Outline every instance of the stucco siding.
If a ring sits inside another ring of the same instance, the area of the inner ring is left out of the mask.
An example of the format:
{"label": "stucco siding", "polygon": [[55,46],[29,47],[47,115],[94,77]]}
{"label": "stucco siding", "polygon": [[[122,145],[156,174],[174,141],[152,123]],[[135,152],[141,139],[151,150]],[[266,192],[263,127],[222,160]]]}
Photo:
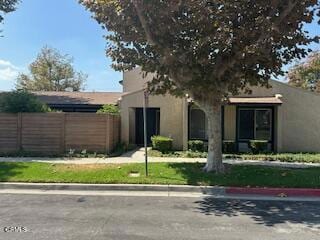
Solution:
{"label": "stucco siding", "polygon": [[[274,111],[275,117],[274,132],[275,150],[282,152],[320,152],[320,95],[303,90],[291,87],[286,84],[275,81],[270,81],[271,88],[257,87],[252,87],[252,94],[248,95],[243,94],[239,96],[258,97],[273,97],[278,94],[282,95],[282,105],[276,106]],[[178,149],[187,148],[188,130],[188,105],[185,99],[176,98],[167,94],[166,96],[150,96],[149,107],[155,107],[160,108],[160,134],[174,138],[174,148]],[[142,77],[141,68],[138,68],[124,73],[124,80],[123,84],[124,92],[132,92],[122,97],[120,104],[121,108],[121,128],[122,140],[129,143],[134,141],[134,133],[135,119],[134,108],[143,107],[143,92],[138,90],[142,89],[146,82],[152,79],[152,73],[145,78]],[[236,137],[236,105],[230,105],[225,107],[224,118],[225,122],[224,133],[225,140],[234,140]]]}
{"label": "stucco siding", "polygon": [[151,81],[153,77],[153,74],[149,73],[147,76],[143,77],[140,66],[130,71],[125,71],[123,74],[123,92],[134,92],[143,89],[148,81]]}
{"label": "stucco siding", "polygon": [[[149,99],[148,107],[153,108],[160,108],[160,133],[161,135],[170,137],[174,139],[173,146],[176,149],[183,149],[185,143],[184,139],[185,137],[183,129],[185,128],[185,123],[183,117],[186,115],[184,114],[185,108],[185,99],[179,98],[174,97],[169,95],[163,96],[150,96]],[[134,138],[133,134],[134,120],[134,115],[132,112],[135,108],[139,108],[143,106],[143,91],[133,93],[129,94],[122,97],[120,104],[121,108],[121,118],[122,140],[127,143],[133,143]]]}
{"label": "stucco siding", "polygon": [[225,106],[224,109],[224,140],[235,140],[236,138],[236,106]]}
{"label": "stucco siding", "polygon": [[278,150],[284,152],[320,152],[320,95],[312,93],[288,86],[286,86],[279,84],[274,84],[279,91],[283,96],[283,104],[279,108],[280,117],[279,121],[282,126],[279,126],[281,133],[281,145]]}

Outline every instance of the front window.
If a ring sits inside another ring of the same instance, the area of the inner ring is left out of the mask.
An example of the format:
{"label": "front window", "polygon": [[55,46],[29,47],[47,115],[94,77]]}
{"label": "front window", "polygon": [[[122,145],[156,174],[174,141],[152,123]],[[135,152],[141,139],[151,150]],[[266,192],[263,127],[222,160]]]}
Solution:
{"label": "front window", "polygon": [[265,140],[272,141],[272,109],[251,109],[239,108],[239,120],[238,124],[239,124],[238,132],[239,140]]}
{"label": "front window", "polygon": [[193,107],[190,107],[189,116],[190,123],[189,128],[189,138],[192,139],[207,140],[207,120],[204,112],[200,109],[195,106],[191,106]]}

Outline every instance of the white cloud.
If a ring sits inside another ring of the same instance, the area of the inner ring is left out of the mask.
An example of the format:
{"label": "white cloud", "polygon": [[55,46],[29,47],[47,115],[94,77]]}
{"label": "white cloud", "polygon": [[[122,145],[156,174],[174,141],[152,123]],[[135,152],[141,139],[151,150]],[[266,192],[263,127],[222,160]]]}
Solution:
{"label": "white cloud", "polygon": [[19,73],[19,68],[13,64],[9,61],[8,61],[1,59],[0,60],[0,81],[14,81],[18,75]]}

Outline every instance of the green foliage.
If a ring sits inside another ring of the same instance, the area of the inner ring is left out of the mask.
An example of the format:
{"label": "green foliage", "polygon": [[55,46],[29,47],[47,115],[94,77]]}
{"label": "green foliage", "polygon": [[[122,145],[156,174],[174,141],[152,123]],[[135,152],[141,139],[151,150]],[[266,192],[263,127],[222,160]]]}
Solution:
{"label": "green foliage", "polygon": [[223,142],[223,153],[235,153],[237,150],[235,141],[230,140],[226,140],[224,141]]}
{"label": "green foliage", "polygon": [[29,68],[30,72],[30,75],[25,74],[21,73],[18,77],[16,87],[17,89],[21,89],[33,91],[65,91],[69,90],[76,91],[80,91],[83,87],[84,83],[87,79],[87,75],[80,72],[76,72],[72,64],[73,63],[73,59],[67,55],[61,54],[58,50],[44,46],[34,62],[30,64]]}
{"label": "green foliage", "polygon": [[251,140],[248,142],[248,146],[254,154],[266,152],[268,149],[268,141],[264,140]]}
{"label": "green foliage", "polygon": [[289,84],[293,86],[302,88],[308,90],[320,93],[320,51],[312,53],[305,61],[304,61],[294,66],[289,70],[287,78],[289,79]]}
{"label": "green foliage", "polygon": [[51,111],[49,107],[45,104],[38,100],[38,98],[34,95],[33,94],[26,91],[12,91],[14,92],[2,93],[1,92],[0,99],[0,112],[10,113],[27,112],[49,112]]}
{"label": "green foliage", "polygon": [[188,141],[188,149],[194,152],[203,152],[204,150],[204,142],[200,140],[192,140]]}
{"label": "green foliage", "polygon": [[172,147],[173,139],[168,137],[160,136],[153,136],[152,138],[151,136],[152,145],[152,149],[157,150],[164,153],[166,152],[170,152],[172,149]]}
{"label": "green foliage", "polygon": [[207,152],[188,151],[177,151],[159,152],[161,151],[151,149],[150,151],[149,149],[149,156],[152,157],[158,157],[175,158],[207,158]]}
{"label": "green foliage", "polygon": [[[148,177],[144,176],[145,165],[141,163],[127,164],[97,164],[88,166],[84,164],[75,165],[69,164],[63,164],[41,163],[34,162],[30,163],[22,162],[0,162],[0,182],[22,182],[75,183],[118,184],[122,183],[133,184],[155,184],[200,185],[204,186],[208,185],[217,186],[234,186],[245,187],[249,186],[270,187],[284,187],[319,188],[320,184],[319,180],[320,168],[298,169],[274,168],[258,166],[231,166],[225,175],[210,173],[206,173],[202,171],[204,164],[200,163],[150,163],[150,173]],[[132,178],[129,174],[130,172],[140,173],[140,176]]]}
{"label": "green foliage", "polygon": [[0,3],[0,24],[3,20],[2,12],[3,13],[8,13],[14,11],[16,8],[16,4],[20,1],[18,0],[1,0]]}
{"label": "green foliage", "polygon": [[226,95],[237,93],[251,85],[267,85],[269,80],[272,76],[283,75],[282,66],[296,58],[301,59],[307,55],[306,45],[319,40],[305,33],[303,26],[312,22],[313,18],[319,13],[318,2],[313,0],[290,1],[276,0],[272,1],[232,0],[207,1],[149,1],[127,0],[118,1],[112,0],[94,1],[78,0],[92,12],[95,19],[111,33],[106,37],[109,44],[107,52],[114,62],[114,69],[119,70],[126,70],[141,66],[146,73],[156,73],[149,85],[150,92],[163,93],[168,92],[177,93],[189,93],[199,104],[203,101],[223,101]]}
{"label": "green foliage", "polygon": [[105,104],[107,105],[103,105],[102,108],[97,111],[97,113],[107,113],[113,115],[120,115],[120,110],[118,106],[111,104]]}
{"label": "green foliage", "polygon": [[226,154],[225,157],[227,159],[234,159],[249,160],[270,161],[290,162],[313,163],[320,163],[320,154],[318,153],[266,153],[262,154]]}
{"label": "green foliage", "polygon": [[[306,57],[308,50],[305,46],[318,41],[318,37],[312,37],[304,29],[305,24],[311,23],[320,11],[317,0],[278,0],[266,1],[244,0],[186,1],[165,0],[161,1],[133,0],[79,0],[86,8],[90,10],[97,21],[110,34],[105,38],[108,42],[107,54],[114,62],[113,67],[120,71],[130,70],[140,66],[143,74],[152,73],[152,79],[148,83],[148,90],[153,93],[160,94],[170,93],[179,96],[189,94],[202,110],[206,111],[209,125],[217,124],[218,118],[214,118],[228,96],[243,92],[250,93],[250,86],[267,86],[270,78],[284,74],[283,67],[295,58],[300,59]],[[223,166],[220,160],[221,151],[215,153],[213,159],[207,159],[214,161],[220,172]],[[221,141],[219,134],[208,133],[210,140]]]}

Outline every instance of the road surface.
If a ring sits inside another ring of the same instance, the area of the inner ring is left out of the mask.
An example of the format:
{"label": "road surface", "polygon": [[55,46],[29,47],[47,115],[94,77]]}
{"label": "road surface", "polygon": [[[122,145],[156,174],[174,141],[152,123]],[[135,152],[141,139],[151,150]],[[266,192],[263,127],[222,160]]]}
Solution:
{"label": "road surface", "polygon": [[320,202],[295,202],[236,200],[204,198],[122,196],[89,196],[55,195],[2,194],[0,195],[0,240],[87,240],[91,239],[98,240],[114,239],[119,240],[144,240],[159,239],[163,240],[188,239],[200,240],[204,239],[233,240],[262,240],[266,239],[289,240],[320,240]]}

